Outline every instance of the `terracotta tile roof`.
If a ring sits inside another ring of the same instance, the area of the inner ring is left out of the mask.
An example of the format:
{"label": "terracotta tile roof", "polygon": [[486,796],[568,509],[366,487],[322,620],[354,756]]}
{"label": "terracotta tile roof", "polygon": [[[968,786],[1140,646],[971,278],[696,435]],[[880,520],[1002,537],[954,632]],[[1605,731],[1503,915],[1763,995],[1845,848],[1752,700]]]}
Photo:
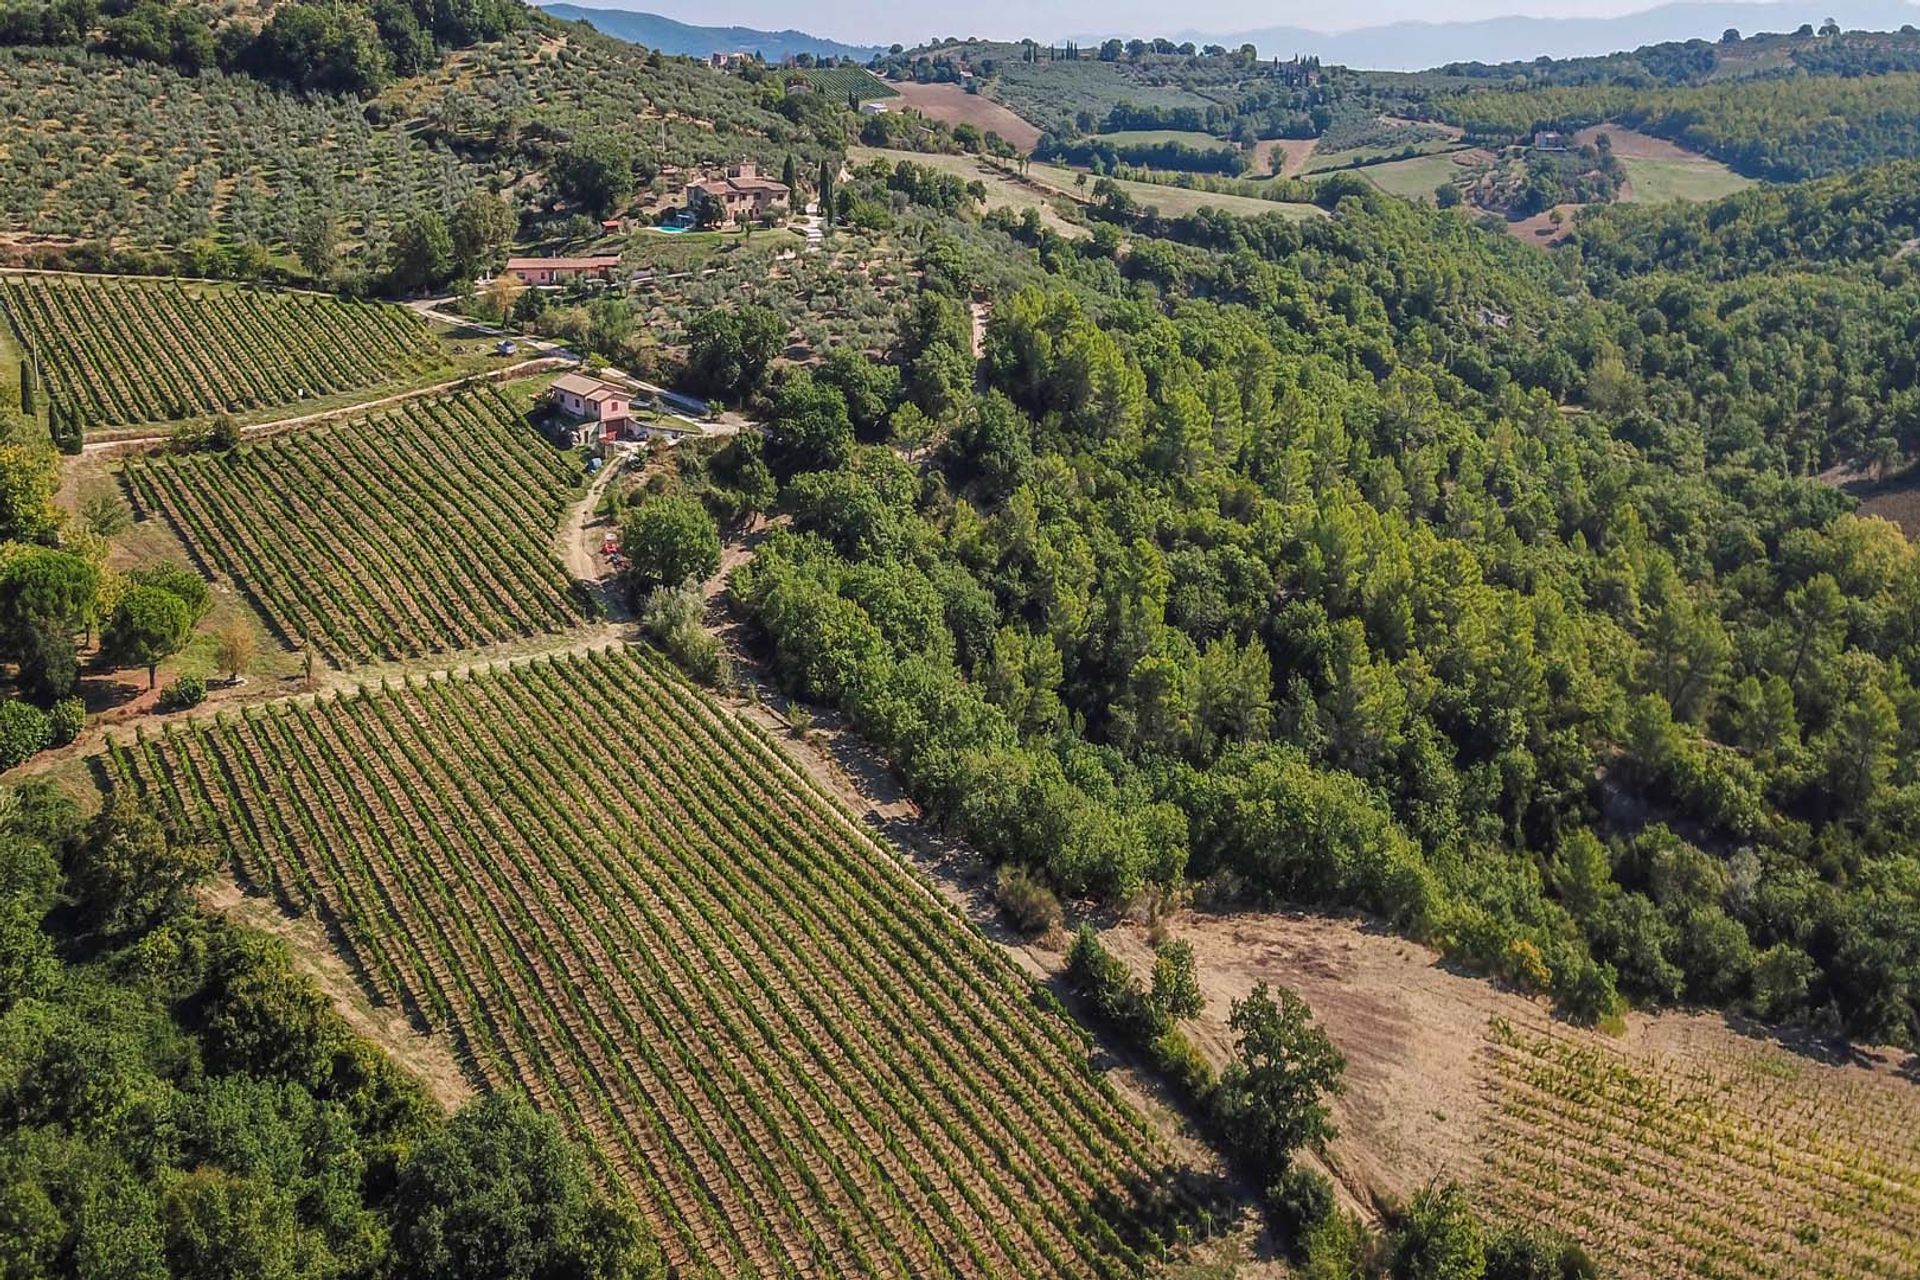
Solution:
{"label": "terracotta tile roof", "polygon": [[588,257],[510,257],[507,263],[507,270],[571,269],[580,270],[617,267],[620,260],[617,255],[597,255]]}
{"label": "terracotta tile roof", "polygon": [[552,390],[565,392],[586,398],[615,393],[620,389],[592,376],[576,372],[569,372],[555,379],[550,385]]}

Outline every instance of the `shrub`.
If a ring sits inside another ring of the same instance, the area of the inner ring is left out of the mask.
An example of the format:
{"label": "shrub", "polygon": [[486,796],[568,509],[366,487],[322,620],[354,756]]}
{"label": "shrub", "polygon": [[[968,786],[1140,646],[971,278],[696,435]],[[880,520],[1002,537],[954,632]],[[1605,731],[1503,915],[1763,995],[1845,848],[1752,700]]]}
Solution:
{"label": "shrub", "polygon": [[188,709],[200,705],[206,697],[206,684],[202,677],[188,674],[178,677],[163,689],[157,703],[159,710],[168,712]]}
{"label": "shrub", "polygon": [[657,586],[646,595],[641,612],[641,626],[680,667],[696,680],[711,687],[724,687],[732,681],[731,663],[718,637],[707,631],[703,624],[705,602],[697,589],[688,585],[679,587]]}
{"label": "shrub", "polygon": [[1176,1027],[1168,1027],[1152,1040],[1148,1047],[1153,1065],[1188,1097],[1202,1105],[1208,1103],[1217,1082],[1217,1076],[1211,1064],[1194,1044]]}
{"label": "shrub", "polygon": [[1018,930],[1029,935],[1040,934],[1060,925],[1063,918],[1061,904],[1051,889],[1024,867],[1008,864],[1000,868],[995,879],[994,894],[997,905]]}
{"label": "shrub", "polygon": [[13,698],[0,705],[0,769],[9,769],[27,759],[48,745],[50,738],[50,722],[46,713],[28,703]]}
{"label": "shrub", "polygon": [[86,711],[84,703],[78,697],[67,697],[56,702],[49,715],[49,745],[58,746],[65,745],[73,741],[83,729],[86,721]]}
{"label": "shrub", "polygon": [[1157,1009],[1170,1020],[1177,1021],[1197,1017],[1204,1007],[1205,999],[1199,984],[1195,954],[1191,943],[1184,941],[1170,941],[1160,947],[1152,972],[1151,1000]]}
{"label": "shrub", "polygon": [[1297,1251],[1303,1246],[1307,1236],[1334,1212],[1334,1193],[1331,1181],[1316,1171],[1295,1165],[1286,1169],[1266,1191],[1266,1202],[1276,1224],[1291,1247]]}

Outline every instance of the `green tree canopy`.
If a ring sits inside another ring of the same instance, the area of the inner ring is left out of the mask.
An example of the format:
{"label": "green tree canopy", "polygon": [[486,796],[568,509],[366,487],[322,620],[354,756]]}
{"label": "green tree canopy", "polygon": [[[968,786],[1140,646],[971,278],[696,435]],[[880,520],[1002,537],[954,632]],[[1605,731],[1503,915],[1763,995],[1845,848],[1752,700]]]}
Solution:
{"label": "green tree canopy", "polygon": [[134,585],[125,592],[106,626],[101,643],[102,653],[121,665],[142,666],[148,670],[150,688],[157,682],[157,666],[185,645],[195,623],[191,607],[172,591],[156,586]]}
{"label": "green tree canopy", "polygon": [[689,579],[704,580],[719,569],[721,550],[716,523],[696,499],[679,496],[654,496],[628,512],[621,524],[621,546],[629,561],[627,581],[635,600],[657,586],[677,587]]}
{"label": "green tree canopy", "polygon": [[657,1268],[632,1219],[597,1197],[583,1160],[567,1143],[555,1121],[511,1097],[495,1093],[473,1104],[413,1149],[401,1166],[395,1194],[395,1273],[399,1280],[623,1280],[653,1274]]}
{"label": "green tree canopy", "polygon": [[604,217],[625,201],[635,188],[633,154],[625,143],[612,135],[600,134],[578,140],[570,145],[553,161],[552,174],[556,188],[563,197],[596,217]]}
{"label": "green tree canopy", "polygon": [[1341,1090],[1345,1060],[1314,1022],[1305,1001],[1287,988],[1271,989],[1264,981],[1244,1000],[1234,1003],[1229,1021],[1238,1038],[1237,1057],[1222,1074],[1214,1101],[1215,1115],[1230,1145],[1270,1181],[1286,1170],[1299,1149],[1328,1140],[1335,1134],[1327,1099]]}

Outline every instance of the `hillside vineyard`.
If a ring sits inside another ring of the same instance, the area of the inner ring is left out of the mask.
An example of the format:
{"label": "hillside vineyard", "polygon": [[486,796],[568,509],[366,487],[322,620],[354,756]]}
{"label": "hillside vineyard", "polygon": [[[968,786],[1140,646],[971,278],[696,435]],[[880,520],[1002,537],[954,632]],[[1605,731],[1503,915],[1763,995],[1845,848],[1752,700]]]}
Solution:
{"label": "hillside vineyard", "polygon": [[1012,968],[739,719],[720,712],[657,659],[618,649],[207,720],[110,750],[112,786],[148,796],[187,825],[208,823],[247,881],[341,934],[374,997],[456,1036],[479,1084],[525,1090],[595,1144],[604,1172],[630,1186],[676,1263],[708,1258],[756,1275],[1097,1277],[1128,1275],[1140,1261],[1099,1212],[1151,1186],[1164,1159],[1141,1119],[1088,1071],[1085,1046],[1061,1016],[1038,1009]]}

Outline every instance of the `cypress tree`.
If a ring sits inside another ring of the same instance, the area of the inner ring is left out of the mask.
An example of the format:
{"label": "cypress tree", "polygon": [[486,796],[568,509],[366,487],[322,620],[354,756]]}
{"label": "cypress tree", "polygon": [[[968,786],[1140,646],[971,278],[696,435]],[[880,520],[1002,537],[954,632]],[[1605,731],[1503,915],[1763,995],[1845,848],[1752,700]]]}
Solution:
{"label": "cypress tree", "polygon": [[22,360],[20,367],[20,407],[23,414],[30,418],[35,417],[36,411],[35,392],[33,374],[33,359],[30,351]]}

